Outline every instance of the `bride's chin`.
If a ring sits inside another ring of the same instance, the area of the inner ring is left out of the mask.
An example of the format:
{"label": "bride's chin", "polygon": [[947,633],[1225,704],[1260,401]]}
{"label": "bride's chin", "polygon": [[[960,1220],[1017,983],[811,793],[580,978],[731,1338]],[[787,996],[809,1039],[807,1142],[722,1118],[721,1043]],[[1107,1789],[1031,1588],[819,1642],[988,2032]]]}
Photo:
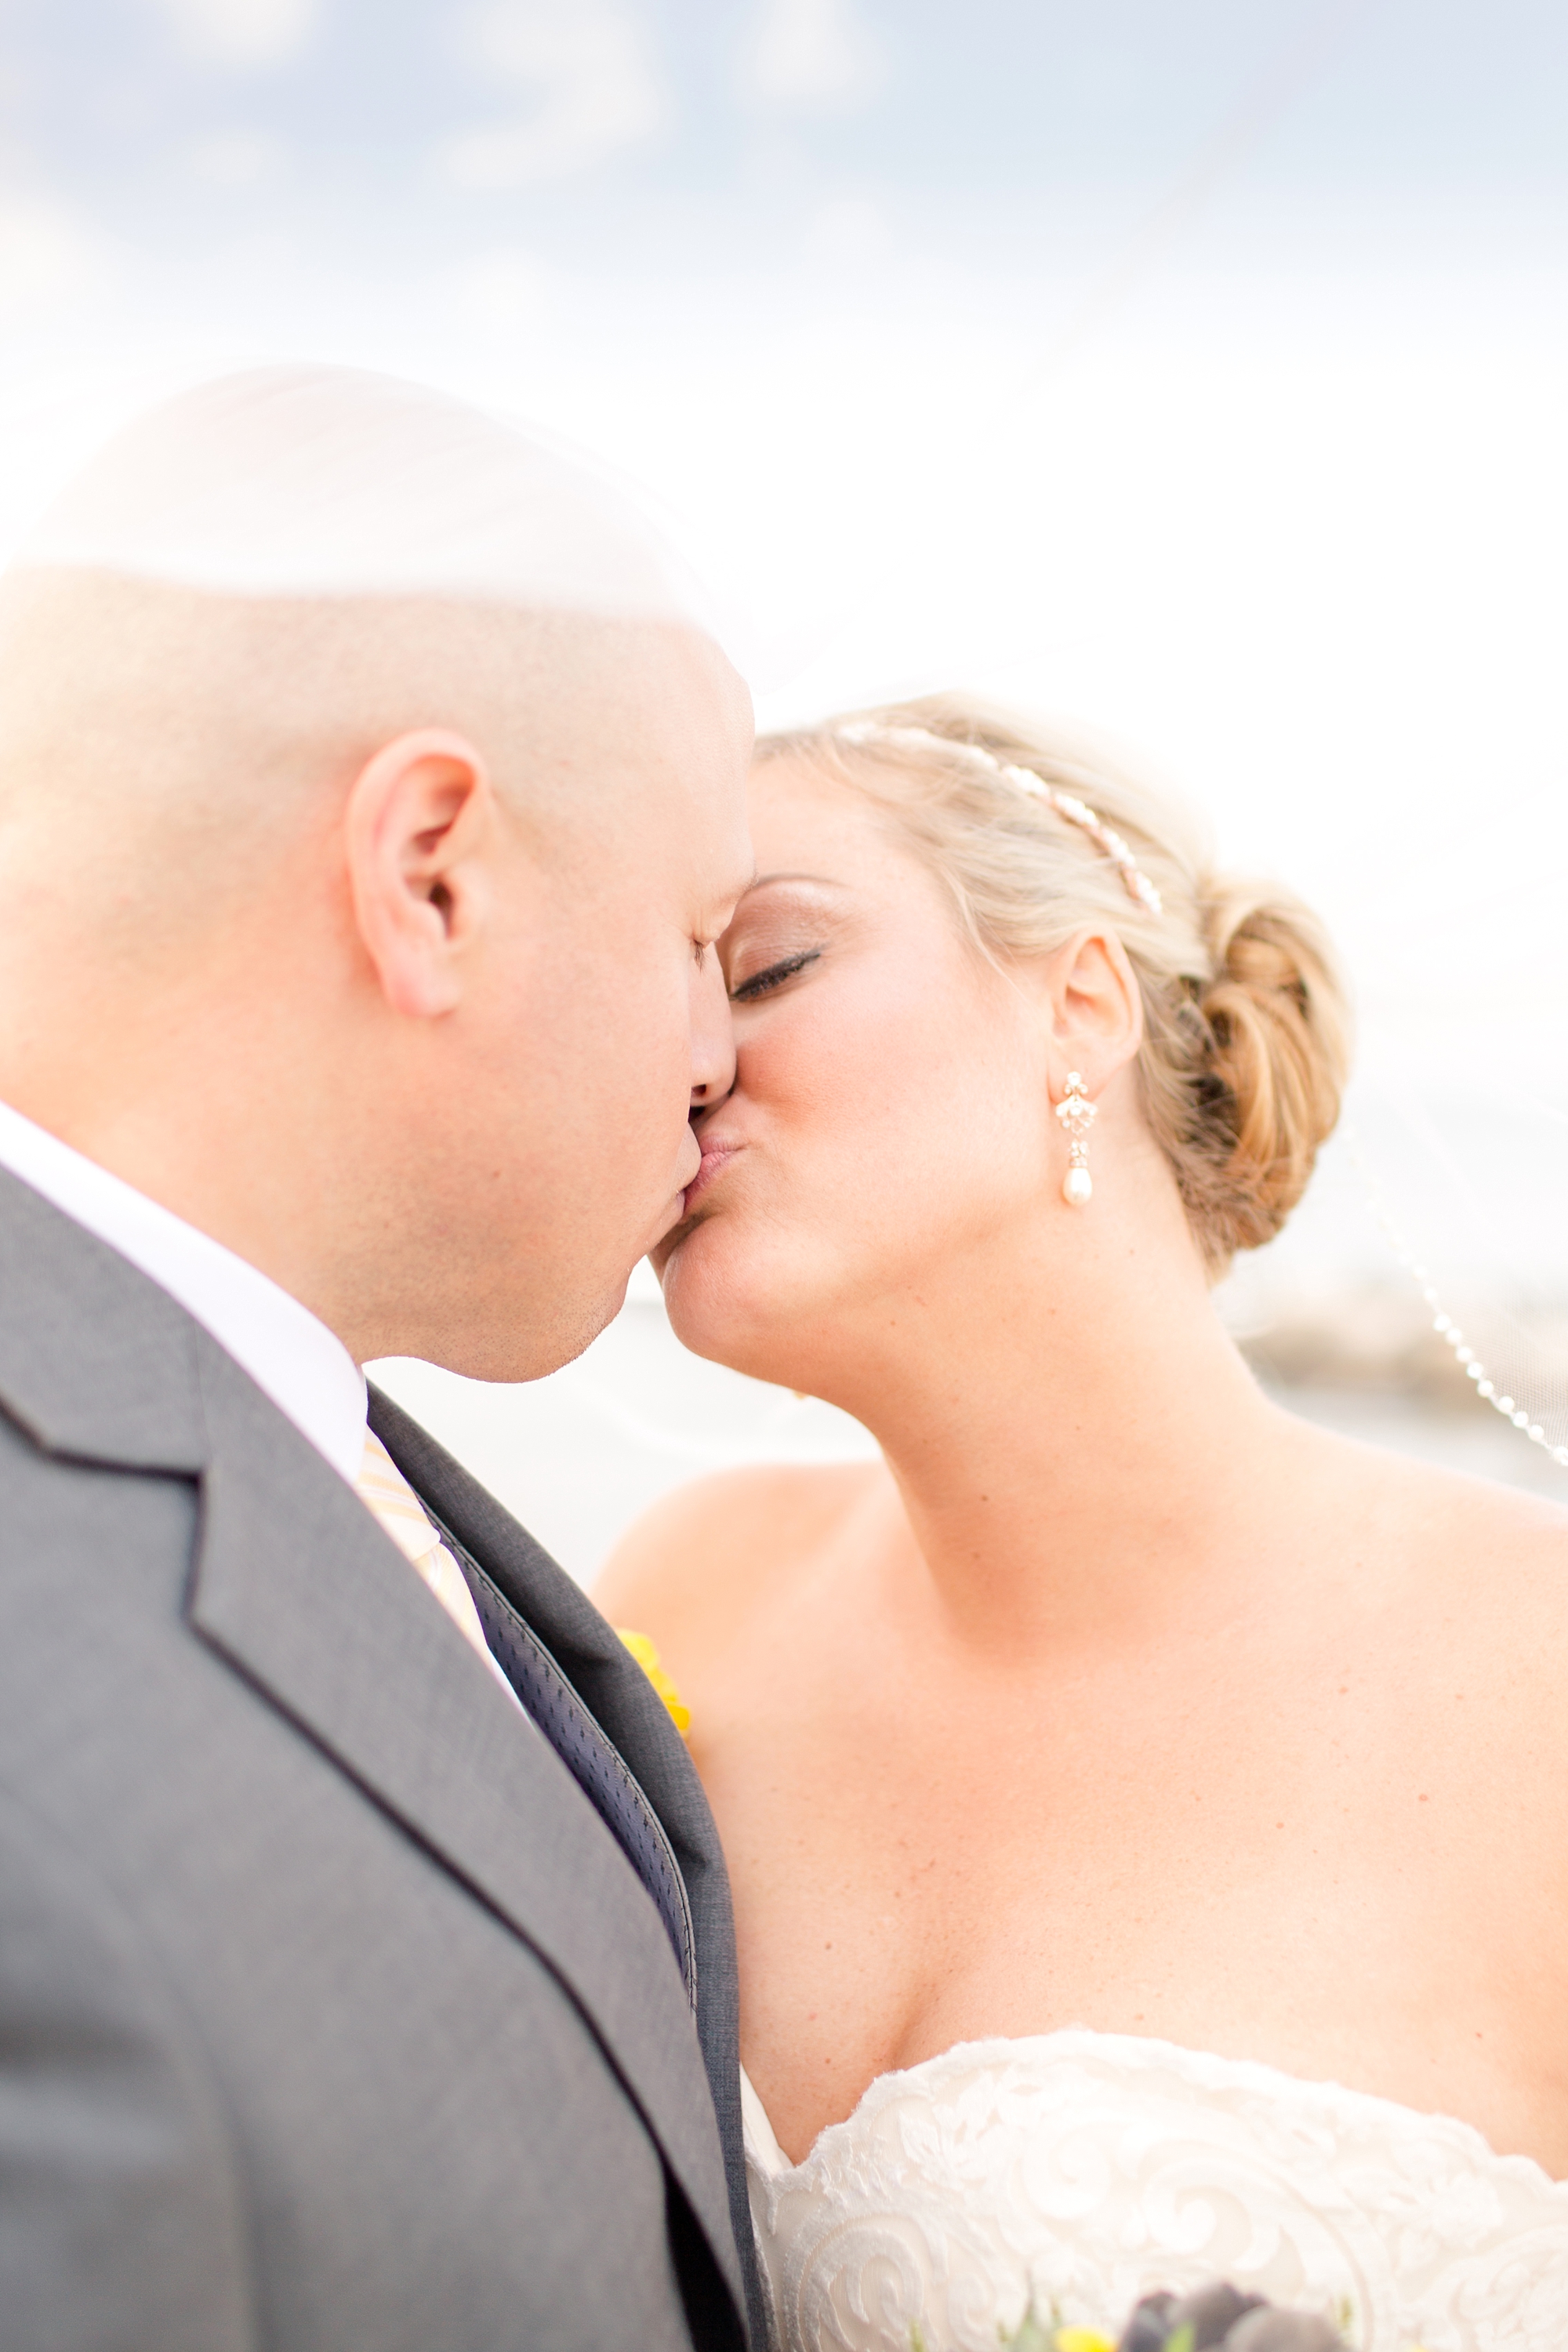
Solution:
{"label": "bride's chin", "polygon": [[785,1339],[789,1317],[782,1300],[770,1295],[771,1287],[738,1254],[718,1245],[712,1229],[700,1223],[679,1238],[657,1265],[667,1314],[674,1336],[691,1352],[763,1380],[777,1381],[775,1370],[756,1369],[758,1357],[770,1359]]}
{"label": "bride's chin", "polygon": [[651,1255],[670,1323],[685,1344],[690,1344],[680,1326],[685,1315],[713,1286],[705,1277],[704,1251],[694,1247],[701,1236],[702,1226],[695,1221],[676,1230]]}
{"label": "bride's chin", "polygon": [[735,1318],[721,1282],[715,1282],[701,1263],[694,1263],[686,1243],[673,1250],[658,1269],[667,1316],[673,1332],[682,1345],[693,1352],[724,1360],[724,1343]]}

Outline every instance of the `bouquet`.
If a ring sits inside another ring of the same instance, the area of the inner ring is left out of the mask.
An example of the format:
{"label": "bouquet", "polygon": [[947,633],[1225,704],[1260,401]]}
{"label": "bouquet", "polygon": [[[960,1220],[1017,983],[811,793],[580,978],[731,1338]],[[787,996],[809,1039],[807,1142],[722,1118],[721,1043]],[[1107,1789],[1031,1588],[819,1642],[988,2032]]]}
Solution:
{"label": "bouquet", "polygon": [[1116,2341],[1089,2327],[1041,2321],[1032,2308],[1014,2335],[1003,2337],[1003,2352],[1352,2352],[1341,2326],[1320,2315],[1285,2310],[1218,2282],[1180,2297],[1169,2293],[1152,2294],[1140,2300]]}

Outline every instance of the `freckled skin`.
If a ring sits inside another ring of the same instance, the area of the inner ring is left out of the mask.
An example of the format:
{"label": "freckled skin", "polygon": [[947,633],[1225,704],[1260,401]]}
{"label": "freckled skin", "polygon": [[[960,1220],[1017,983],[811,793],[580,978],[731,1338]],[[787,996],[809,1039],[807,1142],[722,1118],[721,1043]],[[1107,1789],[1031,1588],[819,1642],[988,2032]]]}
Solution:
{"label": "freckled skin", "polygon": [[[968,955],[931,878],[856,797],[778,761],[758,770],[752,815],[761,873],[824,877],[830,887],[763,883],[722,943],[736,1013],[736,1090],[700,1125],[741,1147],[698,1212],[658,1254],[675,1328],[698,1351],[844,1405],[877,1434],[883,1463],[731,1472],[667,1499],[627,1538],[595,1597],[653,1634],[693,1712],[692,1744],[731,1857],[742,1956],[743,2058],[793,2159],[880,2074],[973,2038],[1083,2023],[1254,2059],[1468,2119],[1495,2145],[1568,2176],[1568,1514],[1330,1437],[1270,1406],[1226,1338],[1131,1078],[1137,1014],[1092,939],[1004,982]],[[1098,1104],[1091,1206],[1061,1203],[1062,1142],[1050,1110],[1067,1068],[1085,1069]],[[749,987],[782,957],[810,957],[777,986]]]}

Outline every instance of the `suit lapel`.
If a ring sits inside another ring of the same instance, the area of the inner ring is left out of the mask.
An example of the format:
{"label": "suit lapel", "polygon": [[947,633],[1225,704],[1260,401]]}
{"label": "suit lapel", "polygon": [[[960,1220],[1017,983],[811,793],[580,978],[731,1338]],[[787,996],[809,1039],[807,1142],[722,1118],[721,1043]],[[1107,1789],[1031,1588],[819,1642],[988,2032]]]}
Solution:
{"label": "suit lapel", "polygon": [[688,1894],[696,1940],[699,2029],[728,2171],[732,2236],[741,2251],[753,2341],[767,2341],[762,2291],[753,2256],[740,2099],[738,1988],[730,1889],[717,1830],[689,1754],[647,1678],[583,1591],[486,1488],[468,1473],[424,1428],[373,1386],[369,1421],[413,1486],[539,1637],[637,1781],[668,1839]]}
{"label": "suit lapel", "polygon": [[196,1369],[197,1325],[167,1294],[8,1171],[0,1170],[0,1407],[46,1451],[62,1458],[186,1475],[200,1471],[207,1451]]}
{"label": "suit lapel", "polygon": [[618,1752],[612,1747],[532,1629],[449,1528],[432,1512],[447,1549],[458,1559],[479,1612],[487,1643],[531,1717],[611,1832],[659,1913],[695,2010],[697,1976],[694,1931],[684,1883],[661,1824]]}
{"label": "suit lapel", "polygon": [[681,2184],[738,2302],[740,2295],[723,2173],[700,2049],[679,1969],[658,1916],[608,1832],[542,1736],[529,1728],[355,1496],[215,1344],[198,1357],[211,1454],[203,1477],[204,1527],[189,1611],[191,1624],[534,1948],[582,2007]]}

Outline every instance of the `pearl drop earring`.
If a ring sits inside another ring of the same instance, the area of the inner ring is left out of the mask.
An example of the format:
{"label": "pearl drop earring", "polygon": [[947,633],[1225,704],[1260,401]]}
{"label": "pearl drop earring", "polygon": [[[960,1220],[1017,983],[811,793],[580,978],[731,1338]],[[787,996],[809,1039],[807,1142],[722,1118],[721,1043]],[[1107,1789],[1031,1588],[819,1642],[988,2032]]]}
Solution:
{"label": "pearl drop earring", "polygon": [[1083,1207],[1092,1196],[1093,1185],[1088,1164],[1087,1134],[1097,1114],[1097,1105],[1088,1099],[1085,1081],[1079,1073],[1070,1071],[1065,1078],[1063,1099],[1056,1106],[1056,1114],[1069,1139],[1069,1164],[1062,1183],[1062,1197],[1069,1206]]}

